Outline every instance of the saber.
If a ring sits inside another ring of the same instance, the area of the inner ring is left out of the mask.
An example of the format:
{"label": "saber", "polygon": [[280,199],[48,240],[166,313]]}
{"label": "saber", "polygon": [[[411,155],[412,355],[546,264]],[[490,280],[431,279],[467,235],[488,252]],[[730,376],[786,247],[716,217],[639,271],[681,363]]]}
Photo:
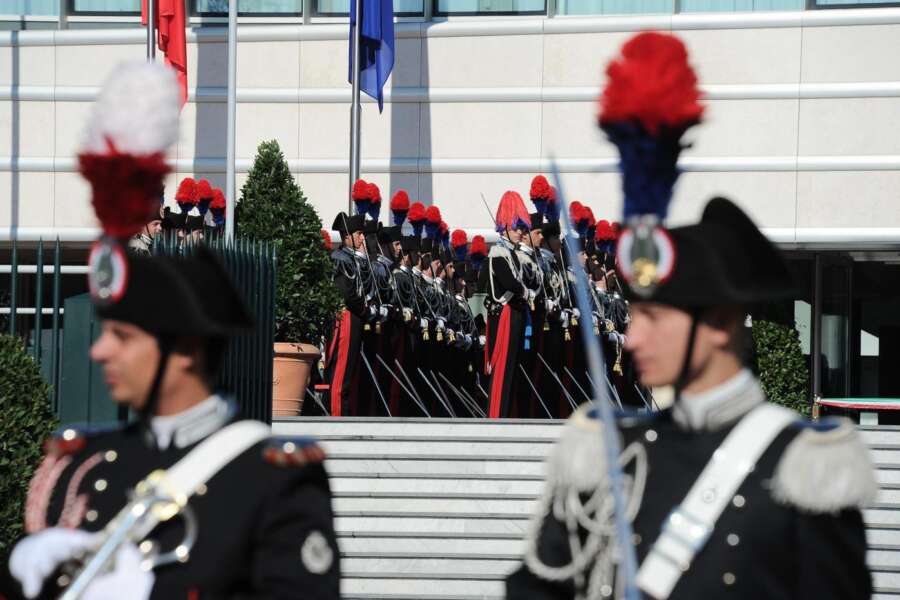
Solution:
{"label": "saber", "polygon": [[[571,380],[580,391],[585,398],[587,402],[592,402],[591,398],[580,385],[574,376],[571,372],[568,367],[563,367],[564,372],[569,376]],[[596,388],[593,389],[597,392]]]}
{"label": "saber", "polygon": [[392,376],[395,380],[417,405],[422,411],[429,419],[431,416],[414,393],[411,392],[404,383],[390,368],[381,357],[376,354],[376,359],[379,360],[384,367]]}
{"label": "saber", "polygon": [[633,383],[634,387],[638,394],[644,402],[648,409],[652,411],[654,410],[654,406],[656,411],[660,410],[653,397],[651,393],[650,399],[651,399],[650,403],[647,402],[645,395],[641,392],[640,388],[637,383]]}
{"label": "saber", "polygon": [[466,397],[468,398],[472,405],[475,407],[482,418],[487,418],[487,415],[475,398],[468,391],[463,388],[460,388],[460,392]]}
{"label": "saber", "polygon": [[331,416],[330,412],[329,412],[321,401],[314,393],[310,392],[308,386],[305,390],[306,394],[312,398],[323,412],[327,416]]}
{"label": "saber", "polygon": [[[439,382],[437,377],[434,371],[429,371],[430,374],[436,385],[438,389],[446,400],[447,405],[453,407],[448,396],[447,396]],[[471,417],[474,418],[475,416],[472,412],[470,408],[463,403],[464,408],[469,412]],[[455,412],[454,413],[454,417],[456,417]]]}
{"label": "saber", "polygon": [[[623,596],[625,600],[639,600],[641,596],[636,585],[637,562],[636,551],[632,542],[633,534],[631,523],[628,521],[624,490],[624,478],[620,461],[621,447],[612,409],[606,390],[600,387],[601,402],[594,402],[602,421],[603,443],[610,484],[610,490],[613,501],[613,512],[619,555],[621,559],[621,568]],[[587,352],[587,364],[595,380],[600,380],[601,367],[606,367],[602,348],[597,337],[593,336],[587,327],[580,327],[583,342]],[[576,286],[576,294],[580,312],[585,315],[591,314],[588,296],[588,283],[583,269],[575,268]],[[562,210],[560,212],[567,230],[572,231],[568,205],[561,180],[558,165],[551,159],[551,169]],[[576,253],[571,244],[565,243],[565,249],[570,255],[570,264],[578,264]]]}
{"label": "saber", "polygon": [[430,388],[438,400],[441,405],[447,410],[448,414],[453,415],[453,412],[447,407],[439,393],[435,389],[432,385],[429,380],[424,374],[421,368],[416,368],[417,371],[421,378],[425,381],[426,385]]}
{"label": "saber", "polygon": [[[604,372],[606,384],[609,386],[609,389],[617,403],[620,410],[624,410],[624,407],[621,401],[618,393],[608,376],[607,372]],[[591,377],[589,373],[585,372],[586,376],[592,387],[592,388],[596,389],[596,385]]]}
{"label": "saber", "polygon": [[[438,373],[438,376],[442,378],[447,386],[449,387],[460,400],[474,418],[479,418],[475,413],[476,412],[480,413],[481,417],[486,418],[485,413],[475,404],[474,404],[461,393],[442,373]],[[475,411],[472,411],[474,407]]]}
{"label": "saber", "polygon": [[578,409],[573,397],[569,393],[565,387],[563,383],[555,372],[547,363],[540,353],[536,353],[536,354],[543,364],[547,370],[556,381],[559,385],[564,395],[567,399],[573,412]]}
{"label": "saber", "polygon": [[377,379],[367,357],[365,355],[364,348],[361,344],[360,354],[367,369],[380,398],[386,410],[389,417],[392,417],[388,404],[384,397],[379,385],[378,384]]}
{"label": "saber", "polygon": [[519,367],[526,381],[533,392],[538,399],[548,418],[553,419],[553,418],[544,401],[531,381],[526,372],[521,364],[518,364]]}
{"label": "saber", "polygon": [[[415,391],[415,387],[412,382],[412,381],[403,368],[399,361],[395,358],[394,362],[398,368],[398,370],[404,377],[406,381],[410,388]],[[421,407],[424,409],[424,402],[416,392],[416,398],[418,398]]]}
{"label": "saber", "polygon": [[445,405],[450,412],[453,418],[457,418],[455,411],[453,411],[450,403],[449,398],[444,392],[433,371],[429,370],[428,372],[435,383],[436,389],[440,394],[445,401]]}

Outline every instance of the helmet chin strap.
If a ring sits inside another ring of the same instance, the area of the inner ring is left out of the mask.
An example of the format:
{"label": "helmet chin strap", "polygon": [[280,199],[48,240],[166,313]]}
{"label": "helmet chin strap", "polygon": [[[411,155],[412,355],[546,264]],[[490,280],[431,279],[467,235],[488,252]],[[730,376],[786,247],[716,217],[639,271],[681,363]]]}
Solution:
{"label": "helmet chin strap", "polygon": [[150,425],[151,420],[156,414],[159,403],[159,393],[170,355],[175,345],[174,337],[161,335],[156,338],[160,355],[159,363],[145,403],[139,411],[139,422],[143,437],[148,446],[157,448],[157,441]]}
{"label": "helmet chin strap", "polygon": [[686,351],[678,378],[675,383],[674,390],[674,403],[681,403],[683,390],[687,384],[690,370],[691,360],[695,344],[697,328],[700,319],[701,311],[697,308],[688,310],[691,320],[690,329]]}

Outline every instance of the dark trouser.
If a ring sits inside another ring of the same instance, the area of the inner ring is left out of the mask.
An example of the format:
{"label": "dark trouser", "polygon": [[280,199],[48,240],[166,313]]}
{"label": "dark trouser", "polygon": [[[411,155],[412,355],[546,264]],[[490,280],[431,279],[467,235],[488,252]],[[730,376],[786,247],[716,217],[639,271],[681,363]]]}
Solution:
{"label": "dark trouser", "polygon": [[506,304],[499,313],[489,315],[487,335],[487,357],[490,374],[489,405],[488,417],[492,418],[511,417],[514,391],[514,383],[517,377],[519,355],[522,349],[525,324],[525,309]]}
{"label": "dark trouser", "polygon": [[361,319],[345,308],[338,316],[330,344],[325,380],[330,386],[330,409],[332,416],[337,416],[355,414],[357,407],[352,405],[355,398],[353,382],[358,373],[360,360],[360,348],[362,336],[363,323]]}
{"label": "dark trouser", "polygon": [[[562,365],[568,343],[564,341],[564,332],[558,314],[552,314],[545,321],[548,327],[547,331],[542,330],[537,350],[541,356],[535,361],[534,374],[534,382],[553,418],[567,418],[571,412],[570,405],[560,385],[554,376],[562,378]],[[544,409],[540,407],[539,417],[547,417]]]}

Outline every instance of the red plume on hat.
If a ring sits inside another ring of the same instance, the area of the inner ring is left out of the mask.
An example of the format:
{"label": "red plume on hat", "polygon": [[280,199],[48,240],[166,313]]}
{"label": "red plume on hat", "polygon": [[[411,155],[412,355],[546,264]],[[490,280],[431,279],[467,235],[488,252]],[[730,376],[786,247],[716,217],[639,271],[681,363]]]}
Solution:
{"label": "red plume on hat", "polygon": [[469,257],[476,270],[480,269],[482,263],[487,254],[487,248],[485,238],[481,235],[475,235],[472,240],[469,250]]}
{"label": "red plume on hat", "polygon": [[328,251],[332,251],[333,247],[332,239],[330,233],[324,229],[321,229],[321,233],[323,241],[324,248]]}
{"label": "red plume on hat", "polygon": [[516,191],[506,191],[501,198],[496,214],[495,222],[497,231],[502,233],[504,231],[517,229],[523,227],[530,229],[531,218],[522,198]]}
{"label": "red plume on hat", "polygon": [[[180,183],[175,195],[175,199],[178,204],[182,206],[183,211],[186,206],[192,206],[197,204],[200,198],[198,184],[193,178],[185,177]],[[184,211],[190,210],[190,208]]]}
{"label": "red plume on hat", "polygon": [[426,220],[424,203],[419,202],[415,202],[409,207],[408,218],[413,227],[415,237],[420,237]]}
{"label": "red plume on hat", "polygon": [[466,259],[468,241],[466,232],[461,229],[455,229],[451,235],[450,242],[457,260],[461,261]]}
{"label": "red plume on hat", "polygon": [[441,219],[441,213],[439,208],[435,205],[430,205],[425,210],[425,219],[426,217],[425,228],[427,237],[434,239],[437,237],[439,230]]}
{"label": "red plume on hat", "polygon": [[588,223],[588,227],[592,227],[596,225],[596,220],[594,214],[592,210],[589,206],[584,206],[584,213],[587,219]]}
{"label": "red plume on hat", "polygon": [[596,223],[595,240],[599,242],[602,241],[610,241],[616,239],[616,234],[611,224],[608,220],[602,219]]}
{"label": "red plume on hat", "polygon": [[356,206],[357,214],[363,215],[367,214],[371,205],[371,191],[368,183],[361,179],[358,179],[353,185],[351,191],[351,198]]}
{"label": "red plume on hat", "polygon": [[570,220],[573,225],[578,223],[582,219],[583,209],[583,205],[578,201],[574,201],[569,204]]}
{"label": "red plume on hat", "polygon": [[382,198],[381,199],[380,188],[374,183],[368,183],[368,195],[371,202],[376,203],[380,203]]}
{"label": "red plume on hat", "polygon": [[402,226],[406,219],[410,208],[410,204],[408,194],[404,189],[399,189],[393,196],[390,203],[390,209],[393,215],[393,221],[395,226]]}
{"label": "red plume on hat", "polygon": [[203,200],[207,199],[211,200],[213,196],[213,189],[210,183],[207,179],[200,179],[197,183],[197,194],[198,200]]}
{"label": "red plume on hat", "polygon": [[224,194],[220,188],[214,188],[212,194],[213,194],[211,203],[210,204],[210,209],[215,210],[219,209],[224,210],[226,207],[226,200]]}

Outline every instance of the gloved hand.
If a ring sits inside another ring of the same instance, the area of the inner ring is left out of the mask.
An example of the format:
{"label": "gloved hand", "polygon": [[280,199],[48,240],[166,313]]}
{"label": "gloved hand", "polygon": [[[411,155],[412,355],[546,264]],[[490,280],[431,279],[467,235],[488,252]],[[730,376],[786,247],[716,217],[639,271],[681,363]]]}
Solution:
{"label": "gloved hand", "polygon": [[386,305],[381,305],[378,309],[378,313],[380,317],[382,320],[386,320],[389,314],[389,307]]}
{"label": "gloved hand", "polygon": [[94,544],[95,535],[81,530],[53,527],[25,537],[13,549],[9,562],[10,573],[20,582],[23,594],[28,598],[36,598],[40,592],[46,579],[63,563],[76,557]]}
{"label": "gloved hand", "polygon": [[481,334],[478,338],[479,345],[482,347],[486,346],[486,336],[482,335]]}
{"label": "gloved hand", "polygon": [[114,570],[93,580],[82,596],[82,600],[118,600],[126,598],[137,600],[148,600],[155,581],[154,572],[141,569],[141,563],[143,558],[137,547],[130,542],[120,547],[116,555]]}
{"label": "gloved hand", "polygon": [[559,321],[564,325],[568,325],[570,320],[570,310],[566,309],[560,310]]}
{"label": "gloved hand", "polygon": [[573,317],[576,319],[580,319],[581,315],[580,310],[577,308],[573,308],[572,311]]}
{"label": "gloved hand", "polygon": [[375,306],[370,304],[368,307],[369,311],[369,318],[371,319],[377,317],[379,313],[378,312],[378,307]]}
{"label": "gloved hand", "polygon": [[537,290],[527,289],[526,292],[526,299],[529,303],[534,301],[537,296]]}
{"label": "gloved hand", "polygon": [[409,308],[403,308],[402,311],[403,319],[406,323],[407,322],[411,321],[413,316],[412,310]]}

